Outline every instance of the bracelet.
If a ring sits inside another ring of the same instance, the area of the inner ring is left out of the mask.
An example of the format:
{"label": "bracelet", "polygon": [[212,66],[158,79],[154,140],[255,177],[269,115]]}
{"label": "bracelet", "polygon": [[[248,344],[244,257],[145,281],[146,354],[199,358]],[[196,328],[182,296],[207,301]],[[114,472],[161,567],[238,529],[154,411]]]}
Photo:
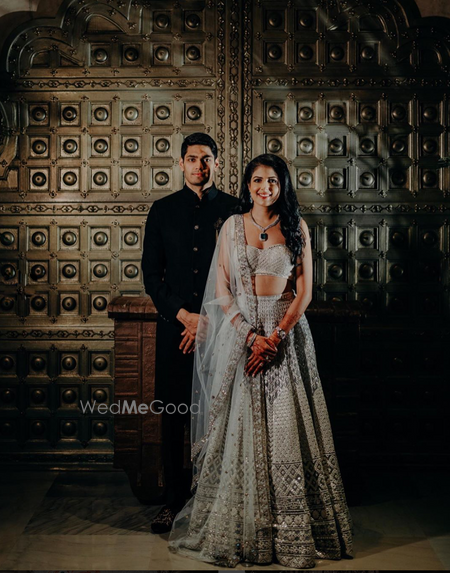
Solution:
{"label": "bracelet", "polygon": [[248,347],[251,348],[256,338],[257,334],[258,333],[254,332],[250,340],[247,344]]}
{"label": "bracelet", "polygon": [[283,329],[278,326],[275,329],[275,331],[279,339],[279,340],[283,340],[286,338],[287,334]]}

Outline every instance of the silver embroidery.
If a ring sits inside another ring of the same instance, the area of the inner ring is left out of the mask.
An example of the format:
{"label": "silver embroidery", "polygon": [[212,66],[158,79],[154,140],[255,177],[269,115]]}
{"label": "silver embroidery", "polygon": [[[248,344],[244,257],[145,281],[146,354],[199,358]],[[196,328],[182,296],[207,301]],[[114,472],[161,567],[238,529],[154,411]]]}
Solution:
{"label": "silver embroidery", "polygon": [[276,276],[288,279],[292,277],[292,273],[294,266],[291,261],[291,252],[287,246],[283,244],[277,244],[264,249],[260,249],[251,245],[246,245],[247,257],[252,275],[267,275]]}

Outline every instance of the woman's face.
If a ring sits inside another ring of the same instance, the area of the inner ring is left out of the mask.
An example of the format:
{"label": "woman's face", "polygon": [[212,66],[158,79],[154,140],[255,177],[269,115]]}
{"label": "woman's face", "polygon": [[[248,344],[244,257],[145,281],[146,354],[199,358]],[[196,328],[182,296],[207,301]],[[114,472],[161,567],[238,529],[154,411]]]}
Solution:
{"label": "woman's face", "polygon": [[251,196],[254,204],[266,207],[272,206],[279,198],[281,190],[280,182],[275,170],[272,167],[260,165],[253,171],[250,182],[248,185]]}

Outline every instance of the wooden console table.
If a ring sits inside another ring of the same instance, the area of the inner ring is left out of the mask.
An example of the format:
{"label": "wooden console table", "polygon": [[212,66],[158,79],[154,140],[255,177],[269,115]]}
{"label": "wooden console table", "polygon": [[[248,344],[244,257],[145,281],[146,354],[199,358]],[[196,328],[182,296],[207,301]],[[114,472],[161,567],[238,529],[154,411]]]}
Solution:
{"label": "wooden console table", "polygon": [[[154,398],[156,325],[157,313],[150,297],[118,296],[108,304],[108,315],[115,320],[115,391],[114,402],[131,404],[133,400],[138,404],[150,404]],[[133,492],[144,503],[160,503],[163,485],[161,457],[161,415],[149,413],[144,414],[136,413],[118,414],[114,415],[114,467],[123,469],[128,475]],[[342,345],[352,350],[351,355],[357,357],[360,334],[360,322],[364,315],[360,302],[312,302],[306,312],[313,336],[317,352],[319,371],[327,400],[331,420],[333,425],[336,384],[337,369],[342,368],[345,357],[341,353]],[[348,424],[344,423],[344,443],[351,444],[338,451],[341,468],[344,475],[346,467],[353,466],[356,453],[356,437],[349,439]],[[355,360],[350,360],[344,367],[346,378],[356,375],[354,366]],[[185,467],[189,471],[190,458],[188,441],[186,438]],[[353,416],[352,412],[340,412],[336,415]],[[333,426],[333,433],[337,439],[340,433]]]}

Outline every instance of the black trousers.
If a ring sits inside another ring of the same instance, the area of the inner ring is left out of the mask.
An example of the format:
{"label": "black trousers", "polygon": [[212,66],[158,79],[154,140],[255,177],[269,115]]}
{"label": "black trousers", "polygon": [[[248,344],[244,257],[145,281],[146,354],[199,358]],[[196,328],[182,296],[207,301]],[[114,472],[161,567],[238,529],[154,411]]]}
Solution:
{"label": "black trousers", "polygon": [[162,415],[162,454],[165,488],[165,502],[173,511],[177,512],[181,510],[189,496],[190,484],[190,480],[183,470],[184,454],[184,436],[186,423],[189,428],[190,418],[190,410],[185,414],[181,414],[177,412],[173,414],[169,414],[164,411]]}
{"label": "black trousers", "polygon": [[162,417],[162,457],[165,487],[164,494],[166,504],[176,512],[181,510],[190,494],[190,487],[192,479],[192,472],[185,473],[183,469],[184,461],[184,443],[185,427],[190,428],[191,416],[190,412],[193,364],[193,353],[184,356],[179,349],[177,358],[179,371],[176,380],[177,384],[172,384],[171,395],[164,400],[164,407]]}

